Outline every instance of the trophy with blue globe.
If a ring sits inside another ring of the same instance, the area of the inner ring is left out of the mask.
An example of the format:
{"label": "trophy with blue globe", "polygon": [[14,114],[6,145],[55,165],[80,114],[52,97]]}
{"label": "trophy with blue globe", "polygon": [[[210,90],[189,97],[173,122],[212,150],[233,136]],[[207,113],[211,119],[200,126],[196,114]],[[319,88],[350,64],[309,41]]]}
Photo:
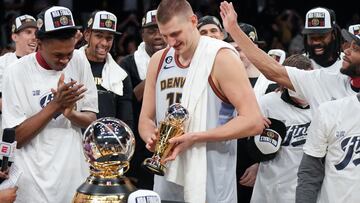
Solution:
{"label": "trophy with blue globe", "polygon": [[167,111],[164,120],[159,123],[159,138],[156,144],[154,153],[152,157],[144,160],[143,165],[149,172],[162,176],[164,176],[166,171],[166,167],[163,160],[167,157],[173,146],[173,145],[169,143],[169,140],[174,137],[180,136],[180,135],[184,134],[184,125],[185,121],[189,118],[189,114],[186,108],[185,108],[178,103],[175,103],[170,106]]}
{"label": "trophy with blue globe", "polygon": [[83,147],[86,158],[90,165],[90,175],[85,182],[77,190],[77,192],[73,200],[73,203],[120,203],[127,202],[128,195],[136,189],[123,174],[129,169],[129,163],[135,148],[135,138],[130,128],[125,123],[118,119],[109,117],[105,117],[95,121],[85,130],[83,137]]}

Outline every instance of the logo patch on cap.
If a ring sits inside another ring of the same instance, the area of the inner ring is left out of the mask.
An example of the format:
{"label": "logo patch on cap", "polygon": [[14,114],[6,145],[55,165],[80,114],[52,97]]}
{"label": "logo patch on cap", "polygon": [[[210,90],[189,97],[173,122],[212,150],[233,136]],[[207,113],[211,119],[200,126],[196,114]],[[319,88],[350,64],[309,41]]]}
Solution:
{"label": "logo patch on cap", "polygon": [[266,130],[264,134],[261,134],[259,138],[259,142],[267,142],[271,144],[275,147],[279,146],[278,145],[278,143],[279,135],[275,132],[271,130]]}
{"label": "logo patch on cap", "polygon": [[115,29],[115,20],[111,19],[112,17],[111,15],[105,14],[101,14],[100,17],[99,27],[102,28]]}
{"label": "logo patch on cap", "polygon": [[37,26],[39,30],[43,25],[43,20],[42,19],[38,19],[37,22]]}
{"label": "logo patch on cap", "polygon": [[71,14],[68,10],[62,9],[60,10],[56,10],[52,12],[51,13],[51,14],[53,21],[54,28],[58,28],[60,27],[72,25],[72,21]]}
{"label": "logo patch on cap", "polygon": [[254,41],[255,41],[256,37],[256,33],[253,31],[251,31],[248,35],[251,40]]}
{"label": "logo patch on cap", "polygon": [[308,19],[308,27],[324,27],[325,25],[325,13],[321,12],[313,12],[315,13],[310,13]]}

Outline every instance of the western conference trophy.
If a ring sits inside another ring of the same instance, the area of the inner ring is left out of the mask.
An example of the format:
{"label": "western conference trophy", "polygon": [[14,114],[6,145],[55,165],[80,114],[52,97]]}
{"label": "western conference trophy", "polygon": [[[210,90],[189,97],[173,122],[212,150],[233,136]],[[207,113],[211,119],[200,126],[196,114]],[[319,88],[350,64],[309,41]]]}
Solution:
{"label": "western conference trophy", "polygon": [[162,160],[167,157],[173,145],[168,142],[171,138],[179,136],[184,134],[184,122],[188,119],[189,115],[187,109],[186,109],[178,103],[176,103],[171,105],[166,113],[164,120],[159,123],[159,138],[156,144],[155,151],[152,157],[144,160],[143,164],[147,170],[160,176],[164,176],[166,168]]}
{"label": "western conference trophy", "polygon": [[78,188],[72,203],[120,203],[127,202],[128,195],[136,189],[123,175],[129,168],[129,163],[135,148],[135,138],[130,128],[125,123],[118,119],[109,117],[105,117],[95,121],[85,130],[83,138],[83,147],[86,159],[90,164],[90,175],[85,182]]}

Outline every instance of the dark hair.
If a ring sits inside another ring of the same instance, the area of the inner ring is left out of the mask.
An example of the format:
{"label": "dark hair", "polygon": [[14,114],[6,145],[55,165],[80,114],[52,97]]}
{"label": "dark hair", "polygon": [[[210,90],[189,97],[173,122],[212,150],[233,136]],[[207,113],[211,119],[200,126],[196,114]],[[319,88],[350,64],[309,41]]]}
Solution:
{"label": "dark hair", "polygon": [[290,56],[285,59],[282,65],[287,66],[292,66],[298,68],[298,69],[309,70],[313,69],[311,62],[309,58],[301,54],[295,54]]}
{"label": "dark hair", "polygon": [[41,40],[41,41],[53,39],[60,40],[67,40],[72,38],[73,36],[74,38],[77,31],[76,29],[60,29],[62,30],[58,30],[50,32],[43,32],[38,30],[36,33],[36,35],[37,39]]}
{"label": "dark hair", "polygon": [[172,17],[180,15],[184,16],[187,15],[192,15],[193,11],[190,4],[185,0],[162,0],[159,5],[157,9],[157,13],[156,17],[158,23],[164,24],[168,22],[172,19]]}

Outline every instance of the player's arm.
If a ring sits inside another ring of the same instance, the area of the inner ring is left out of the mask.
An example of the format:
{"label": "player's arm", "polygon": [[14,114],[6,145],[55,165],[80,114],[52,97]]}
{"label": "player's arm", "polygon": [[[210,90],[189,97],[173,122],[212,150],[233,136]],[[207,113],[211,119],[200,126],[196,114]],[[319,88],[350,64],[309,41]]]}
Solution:
{"label": "player's arm", "polygon": [[[20,148],[22,147],[36,136],[51,120],[55,115],[64,112],[66,108],[67,108],[77,101],[83,98],[83,93],[87,90],[81,85],[77,85],[76,81],[72,81],[66,84],[64,82],[64,75],[62,75],[59,80],[57,89],[53,100],[40,111],[29,118],[26,119],[15,128],[16,134],[17,147]],[[13,108],[11,107],[5,107],[8,108]]]}
{"label": "player's arm", "polygon": [[262,115],[249,81],[243,64],[237,55],[231,49],[221,49],[216,56],[213,71],[211,75],[215,85],[220,91],[229,101],[234,106],[238,113],[237,116],[225,124],[214,129],[210,130],[203,134],[199,141],[220,141],[240,138],[261,133],[264,127]]}
{"label": "player's arm", "polygon": [[170,139],[169,143],[176,143],[176,146],[169,157],[164,161],[174,160],[178,154],[190,147],[195,143],[202,142],[222,141],[240,138],[260,134],[263,130],[265,125],[254,94],[249,81],[243,64],[238,56],[231,49],[221,49],[216,56],[211,76],[216,87],[225,96],[238,112],[238,116],[229,121],[225,124],[213,129],[203,132],[190,132],[186,133],[181,136]]}
{"label": "player's arm", "polygon": [[315,203],[323,181],[325,172],[324,162],[324,158],[320,158],[311,156],[304,153],[299,167],[297,177],[298,175],[298,183],[296,189],[296,203]]}
{"label": "player's arm", "polygon": [[250,61],[256,66],[265,77],[277,83],[290,89],[294,89],[287,73],[285,67],[280,64],[256,46],[240,28],[237,22],[237,15],[232,4],[225,1],[221,3],[220,10],[221,10],[220,14],[223,21],[224,26],[227,32],[231,35],[234,40],[245,54]]}
{"label": "player's arm", "polygon": [[156,125],[155,120],[156,112],[155,108],[156,108],[155,100],[156,90],[156,85],[158,66],[159,63],[164,50],[163,50],[156,53],[151,57],[146,78],[144,93],[142,107],[139,120],[139,127],[138,127],[141,138],[143,139],[147,146],[146,146],[149,150],[153,151],[155,145],[156,139]]}

